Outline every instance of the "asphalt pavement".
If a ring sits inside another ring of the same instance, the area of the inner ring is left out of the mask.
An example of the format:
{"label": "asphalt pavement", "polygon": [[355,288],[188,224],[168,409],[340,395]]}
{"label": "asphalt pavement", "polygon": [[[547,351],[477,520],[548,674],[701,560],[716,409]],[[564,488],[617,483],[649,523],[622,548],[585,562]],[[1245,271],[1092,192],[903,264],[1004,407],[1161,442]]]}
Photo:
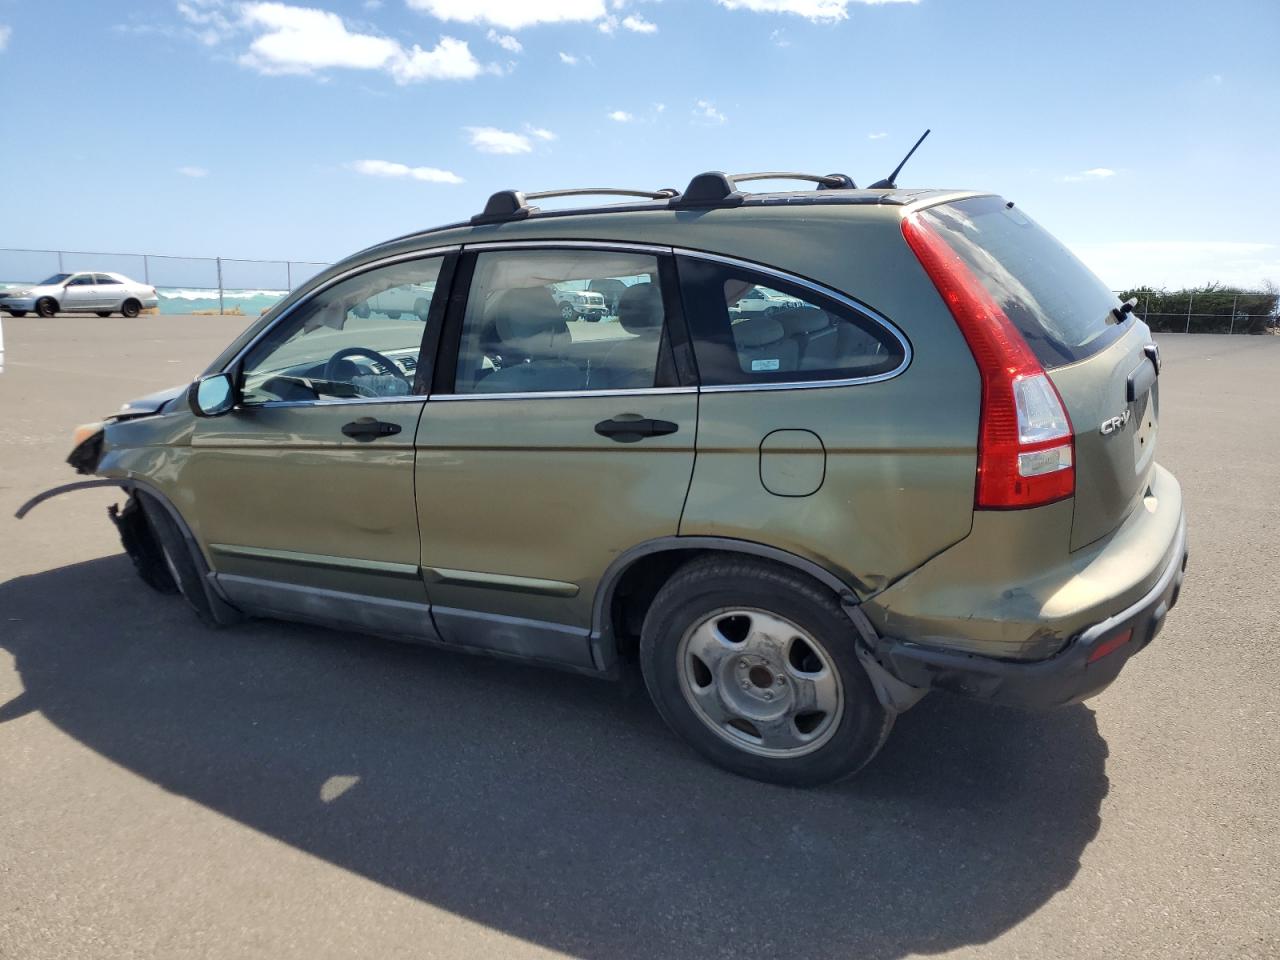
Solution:
{"label": "asphalt pavement", "polygon": [[5,352],[0,380],[0,958],[518,958],[568,955],[596,960],[741,957],[886,959],[919,955],[996,958],[1259,958],[1280,956],[1280,337],[1162,336],[1160,460],[1182,481],[1190,518],[1191,562],[1182,598],[1159,639],[1097,700],[1050,714],[1029,714],[936,695],[901,717],[883,753],[855,780],[822,790],[791,790],[742,780],[702,763],[664,728],[639,687],[261,620],[219,632],[200,626],[179,600],[152,592],[135,577],[104,511],[118,497],[100,489],[51,500],[17,522],[12,511],[32,493],[77,478],[63,462],[74,425],[100,418],[128,399],[193,377],[248,320],[210,317],[66,318],[3,318]]}

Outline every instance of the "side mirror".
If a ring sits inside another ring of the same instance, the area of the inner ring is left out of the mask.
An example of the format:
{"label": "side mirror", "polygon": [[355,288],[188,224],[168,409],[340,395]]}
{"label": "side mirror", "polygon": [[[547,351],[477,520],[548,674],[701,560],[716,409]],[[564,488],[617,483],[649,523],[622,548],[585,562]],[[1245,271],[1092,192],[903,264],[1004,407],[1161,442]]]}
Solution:
{"label": "side mirror", "polygon": [[230,374],[220,373],[198,379],[192,383],[187,395],[189,407],[196,416],[206,418],[221,416],[231,411],[236,403],[236,391]]}

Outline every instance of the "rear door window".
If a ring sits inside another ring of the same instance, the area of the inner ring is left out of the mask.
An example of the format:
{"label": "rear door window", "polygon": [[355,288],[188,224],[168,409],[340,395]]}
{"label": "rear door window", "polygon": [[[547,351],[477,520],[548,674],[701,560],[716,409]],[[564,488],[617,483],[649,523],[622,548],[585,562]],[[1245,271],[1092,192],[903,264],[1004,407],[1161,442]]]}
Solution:
{"label": "rear door window", "polygon": [[685,305],[702,385],[741,385],[853,379],[882,376],[898,369],[906,358],[906,346],[884,326],[846,304],[802,285],[721,262],[684,257],[678,265]]}
{"label": "rear door window", "polygon": [[567,249],[480,252],[476,257],[462,328],[454,389],[457,394],[525,394],[650,389],[672,381],[670,349],[666,341],[666,314],[661,291],[659,259],[653,255],[618,251]]}
{"label": "rear door window", "polygon": [[1115,341],[1133,320],[1117,323],[1112,310],[1120,304],[1114,293],[1058,240],[1011,204],[998,197],[978,197],[927,208],[920,216],[934,227],[982,283],[1024,337],[1042,365],[1051,368],[1083,360]]}

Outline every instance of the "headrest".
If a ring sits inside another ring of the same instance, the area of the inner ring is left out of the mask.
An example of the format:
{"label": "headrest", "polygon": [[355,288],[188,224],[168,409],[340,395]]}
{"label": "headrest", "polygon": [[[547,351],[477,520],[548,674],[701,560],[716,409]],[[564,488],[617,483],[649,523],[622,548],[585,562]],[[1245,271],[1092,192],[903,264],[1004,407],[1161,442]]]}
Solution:
{"label": "headrest", "polygon": [[828,315],[819,308],[810,306],[787,307],[770,315],[779,322],[788,336],[811,333],[826,328],[830,325]]}
{"label": "headrest", "polygon": [[781,324],[771,317],[754,317],[733,324],[731,328],[736,342],[743,347],[756,347],[772,344],[785,338],[785,332]]}
{"label": "headrest", "polygon": [[661,299],[656,283],[640,283],[626,288],[619,298],[618,314],[619,324],[629,333],[639,333],[661,329],[663,314]]}
{"label": "headrest", "polygon": [[551,293],[545,286],[509,289],[499,293],[489,309],[489,320],[493,323],[500,341],[509,343],[548,333],[552,334],[567,333],[567,328],[560,309]]}

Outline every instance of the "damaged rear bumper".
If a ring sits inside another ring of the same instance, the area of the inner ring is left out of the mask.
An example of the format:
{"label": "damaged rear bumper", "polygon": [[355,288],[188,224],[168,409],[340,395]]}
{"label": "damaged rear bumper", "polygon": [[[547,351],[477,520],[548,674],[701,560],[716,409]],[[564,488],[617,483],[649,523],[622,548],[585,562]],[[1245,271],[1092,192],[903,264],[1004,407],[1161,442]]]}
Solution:
{"label": "damaged rear bumper", "polygon": [[1151,642],[1163,626],[1167,614],[1179,598],[1188,559],[1185,516],[1180,519],[1175,545],[1167,564],[1151,589],[1134,604],[1083,631],[1051,658],[1033,661],[1004,660],[958,651],[935,648],[886,637],[878,638],[875,654],[878,661],[894,677],[915,688],[947,690],[983,700],[1024,707],[1047,708],[1078,702],[1102,692],[1118,675],[1128,660]]}

